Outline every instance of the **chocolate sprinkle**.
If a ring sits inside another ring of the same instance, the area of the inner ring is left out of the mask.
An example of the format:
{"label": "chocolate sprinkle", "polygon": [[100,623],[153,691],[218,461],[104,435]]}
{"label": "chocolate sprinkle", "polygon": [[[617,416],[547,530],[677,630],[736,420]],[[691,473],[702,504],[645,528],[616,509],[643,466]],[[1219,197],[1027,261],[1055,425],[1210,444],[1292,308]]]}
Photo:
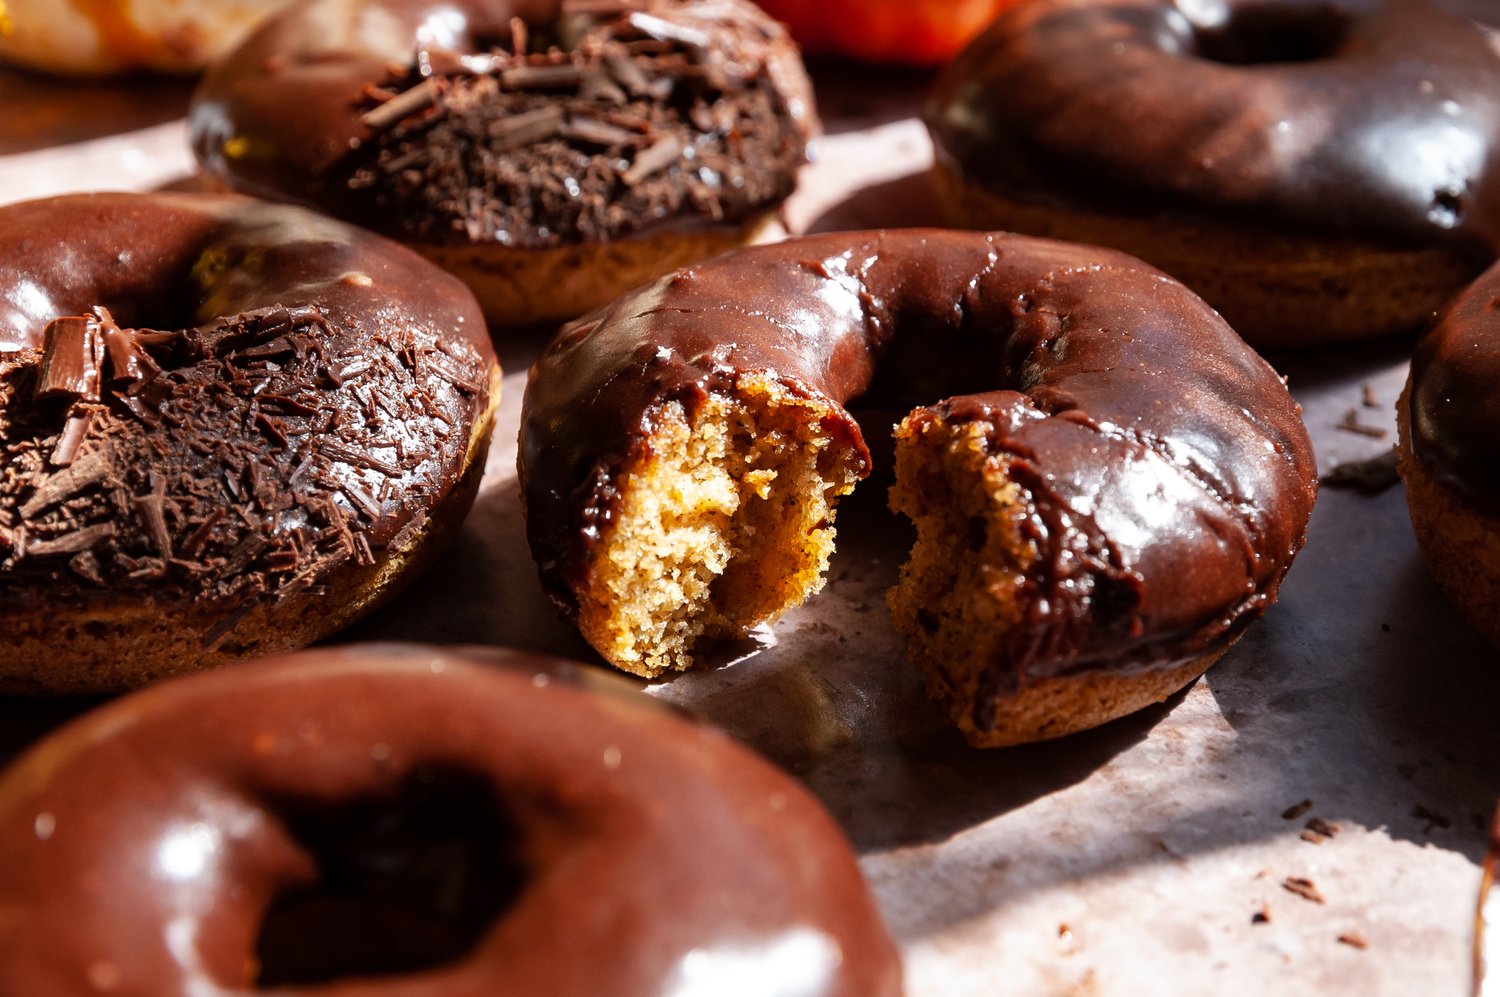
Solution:
{"label": "chocolate sprinkle", "polygon": [[[21,350],[0,359],[0,608],[25,603],[41,585],[61,602],[97,600],[107,592],[146,591],[157,601],[216,599],[225,606],[225,617],[201,639],[205,649],[222,643],[255,599],[315,589],[326,572],[351,559],[371,565],[375,551],[410,536],[443,477],[433,464],[448,449],[439,439],[487,382],[485,363],[465,342],[438,351],[430,335],[399,327],[358,335],[314,309],[272,308],[226,318],[207,326],[171,335],[118,328],[104,311],[52,321],[45,348]],[[371,472],[401,484],[390,504],[370,500]],[[375,385],[390,415],[369,416],[357,385]],[[370,452],[378,445],[421,456],[400,466]],[[91,403],[92,387],[105,377],[129,386]],[[426,357],[415,367],[401,358]]]}
{"label": "chocolate sprinkle", "polygon": [[727,10],[694,0],[565,4],[566,19],[545,38],[542,28],[511,32],[511,48],[466,55],[430,50],[365,93],[361,120],[370,133],[329,175],[348,177],[349,213],[403,239],[434,243],[492,242],[534,248],[611,239],[689,218],[739,225],[791,194],[796,168],[806,159],[806,126],[791,110],[772,64],[775,26],[754,23],[737,7]]}

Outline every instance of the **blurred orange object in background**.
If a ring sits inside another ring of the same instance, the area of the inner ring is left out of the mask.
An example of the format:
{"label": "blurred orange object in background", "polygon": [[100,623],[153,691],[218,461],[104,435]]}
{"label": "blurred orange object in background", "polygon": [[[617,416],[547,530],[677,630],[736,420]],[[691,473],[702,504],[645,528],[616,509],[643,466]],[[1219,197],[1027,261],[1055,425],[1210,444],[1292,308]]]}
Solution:
{"label": "blurred orange object in background", "polygon": [[837,53],[867,60],[926,65],[939,65],[952,57],[999,14],[1022,0],[813,0],[757,0],[767,12],[788,24],[795,39],[808,53]]}

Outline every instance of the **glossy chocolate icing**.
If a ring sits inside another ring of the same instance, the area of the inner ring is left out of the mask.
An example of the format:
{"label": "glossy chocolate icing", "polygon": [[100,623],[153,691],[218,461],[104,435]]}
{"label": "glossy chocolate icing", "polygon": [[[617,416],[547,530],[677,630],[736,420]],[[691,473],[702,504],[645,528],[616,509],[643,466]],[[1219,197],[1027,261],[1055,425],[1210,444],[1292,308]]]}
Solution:
{"label": "glossy chocolate icing", "polygon": [[670,275],[565,328],[531,370],[522,416],[521,471],[531,546],[549,590],[566,610],[574,610],[572,591],[586,581],[594,545],[616,511],[616,473],[643,452],[645,430],[663,406],[676,400],[691,412],[712,392],[728,392],[744,372],[771,372],[789,393],[826,402],[836,414],[824,428],[868,466],[869,453],[860,428],[841,406],[859,397],[887,409],[957,392],[934,409],[950,420],[986,423],[991,453],[1011,457],[1011,477],[1029,491],[1029,523],[1043,554],[1033,572],[1037,612],[1015,631],[1015,656],[1001,667],[1038,677],[1090,668],[1165,667],[1222,644],[1268,607],[1302,540],[1315,493],[1314,457],[1297,409],[1277,375],[1191,292],[1143,263],[1113,251],[1006,235],[915,230],[823,236],[732,253]]}
{"label": "glossy chocolate icing", "polygon": [[1412,452],[1427,471],[1476,509],[1491,515],[1500,515],[1500,362],[1500,265],[1486,272],[1447,307],[1417,344],[1411,367],[1409,399]]}
{"label": "glossy chocolate icing", "polygon": [[740,0],[319,0],[293,5],[207,74],[194,99],[190,120],[194,150],[205,171],[244,192],[311,204],[404,240],[426,243],[543,247],[607,239],[649,229],[744,224],[788,195],[815,122],[811,91],[795,47],[779,24]]}
{"label": "glossy chocolate icing", "polygon": [[[720,733],[691,723],[607,676],[554,659],[497,649],[366,646],[316,651],[165,683],[95,711],[34,748],[0,780],[0,908],[26,914],[0,919],[0,993],[46,995],[260,993],[266,977],[279,980],[278,994],[327,993],[317,972],[289,972],[267,910],[342,891],[339,915],[310,920],[300,942],[315,966],[329,940],[369,906],[410,918],[410,933],[376,946],[414,946],[428,921],[444,936],[464,883],[476,874],[503,891],[469,932],[469,944],[437,960],[378,975],[356,965],[333,985],[339,994],[462,997],[557,994],[630,997],[738,992],[889,997],[901,991],[898,959],[840,830],[806,790]],[[334,838],[361,844],[341,854],[360,871],[348,883],[325,844]],[[436,799],[450,821],[436,826],[406,804]]]}
{"label": "glossy chocolate icing", "polygon": [[1477,26],[1419,0],[1215,0],[1204,4],[1160,0],[1040,0],[1018,6],[1001,18],[945,71],[928,104],[927,118],[939,159],[967,182],[1005,197],[1038,204],[1146,215],[1180,214],[1267,228],[1289,226],[1316,234],[1354,236],[1393,246],[1455,245],[1493,256],[1500,247],[1500,56]]}
{"label": "glossy chocolate icing", "polygon": [[[491,408],[495,362],[484,321],[466,288],[405,248],[310,212],[231,196],[101,194],[28,202],[0,212],[0,612],[35,614],[38,607],[108,603],[135,594],[163,607],[213,601],[228,627],[250,603],[317,586],[340,564],[370,564],[384,548],[403,546],[465,473],[476,433]],[[224,634],[204,634],[205,647]]]}

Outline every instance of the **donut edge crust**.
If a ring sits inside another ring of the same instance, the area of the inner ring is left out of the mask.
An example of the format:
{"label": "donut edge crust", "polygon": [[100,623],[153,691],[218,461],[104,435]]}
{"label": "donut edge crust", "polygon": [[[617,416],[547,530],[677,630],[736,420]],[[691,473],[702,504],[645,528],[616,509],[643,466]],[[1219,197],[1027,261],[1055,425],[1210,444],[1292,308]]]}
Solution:
{"label": "donut edge crust", "polygon": [[953,225],[979,230],[1001,229],[1068,241],[1111,247],[1142,259],[1184,283],[1216,309],[1242,338],[1257,348],[1302,347],[1354,342],[1412,332],[1484,270],[1484,263],[1461,253],[1439,249],[1392,249],[1359,240],[1258,232],[1204,219],[1175,218],[1171,221],[1027,203],[964,183],[960,172],[939,157],[932,170],[940,207]]}
{"label": "donut edge crust", "polygon": [[0,695],[84,695],[128,690],[171,676],[212,668],[241,659],[296,650],[343,629],[387,603],[431,564],[457,533],[479,492],[500,400],[501,369],[491,365],[489,406],[472,427],[462,473],[448,494],[430,512],[428,519],[403,545],[382,551],[372,566],[349,563],[313,583],[324,589],[253,606],[220,641],[205,651],[203,636],[224,622],[225,608],[208,603],[167,608],[128,600],[83,609],[38,611],[29,623],[13,619],[0,644]]}
{"label": "donut edge crust", "polygon": [[1404,483],[1410,518],[1419,548],[1431,576],[1445,597],[1490,644],[1500,646],[1500,523],[1474,509],[1426,469],[1413,451],[1410,420],[1411,388],[1410,379],[1398,402],[1398,471]]}
{"label": "donut edge crust", "polygon": [[404,244],[464,282],[477,298],[492,328],[521,327],[560,323],[600,307],[633,288],[682,267],[739,247],[786,238],[777,210],[769,210],[738,227],[716,226],[677,232],[658,233],[605,242],[541,249],[503,246],[499,244],[450,245],[410,242]]}

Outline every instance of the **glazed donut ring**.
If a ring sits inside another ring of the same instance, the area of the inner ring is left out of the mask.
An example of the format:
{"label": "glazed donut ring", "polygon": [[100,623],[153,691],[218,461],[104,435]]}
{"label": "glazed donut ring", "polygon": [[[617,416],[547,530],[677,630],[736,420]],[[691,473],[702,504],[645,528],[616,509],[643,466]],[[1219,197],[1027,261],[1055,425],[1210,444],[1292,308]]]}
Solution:
{"label": "glazed donut ring", "polygon": [[405,242],[467,280],[495,325],[518,325],[573,317],[671,268],[751,240],[767,231],[781,202],[791,193],[815,121],[810,85],[785,30],[745,0],[649,0],[603,4],[561,0],[318,0],[294,5],[208,73],[195,97],[190,120],[194,150],[209,177],[244,192],[307,203]]}
{"label": "glazed donut ring", "polygon": [[832,544],[834,504],[869,468],[869,449],[846,404],[855,398],[887,412],[954,391],[957,397],[915,409],[898,428],[893,508],[914,519],[919,539],[890,599],[898,631],[967,736],[987,746],[1064,735],[1159,700],[1200,673],[1272,601],[1302,539],[1316,489],[1312,451],[1297,408],[1279,378],[1200,299],[1154,269],[1113,251],[1006,235],[919,231],[828,235],[739,251],[670,275],[565,328],[532,368],[523,405],[520,468],[530,544],[548,589],[607,661],[644,676],[690,665],[703,644],[774,618],[819,588]]}
{"label": "glazed donut ring", "polygon": [[59,74],[92,76],[146,69],[177,73],[194,72],[235,45],[262,19],[287,0],[92,0],[86,3],[61,3],[56,0],[0,0],[0,60]]}
{"label": "glazed donut ring", "polygon": [[1500,414],[1494,389],[1500,372],[1500,324],[1495,313],[1500,297],[1500,267],[1493,267],[1446,308],[1415,350],[1407,387],[1398,406],[1400,470],[1417,539],[1436,581],[1449,600],[1493,643],[1500,647],[1500,474]]}
{"label": "glazed donut ring", "polygon": [[0,687],[10,692],[102,692],[247,655],[302,646],[338,629],[389,596],[440,548],[465,516],[480,481],[499,390],[499,374],[481,314],[463,285],[394,243],[305,211],[228,196],[100,194],[36,201],[0,209]]}
{"label": "glazed donut ring", "polygon": [[691,723],[613,680],[562,661],[496,649],[358,646],[310,652],[162,684],[99,709],[37,746],[0,779],[0,912],[0,991],[11,994],[323,994],[367,997],[698,994],[737,992],[892,997],[902,990],[898,959],[842,833],[805,789],[719,732]]}
{"label": "glazed donut ring", "polygon": [[1036,0],[1004,15],[943,73],[926,113],[937,150],[938,180],[954,217],[976,228],[1002,228],[1113,246],[1149,261],[1196,289],[1253,345],[1296,345],[1413,331],[1487,265],[1500,245],[1500,56],[1479,27],[1418,0],[1227,0],[1183,5],[1165,0]]}

